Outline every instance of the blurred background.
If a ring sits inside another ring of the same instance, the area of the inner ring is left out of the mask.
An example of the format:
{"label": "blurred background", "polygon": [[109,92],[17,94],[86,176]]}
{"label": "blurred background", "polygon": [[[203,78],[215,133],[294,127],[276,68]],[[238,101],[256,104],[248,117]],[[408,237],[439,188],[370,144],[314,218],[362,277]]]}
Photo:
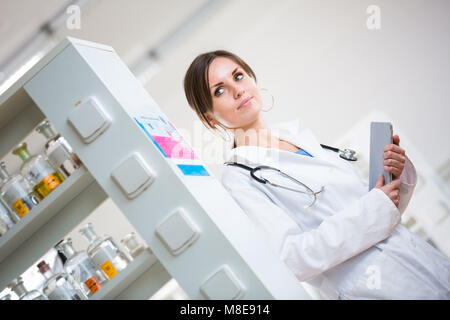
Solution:
{"label": "blurred background", "polygon": [[[192,61],[199,53],[223,48],[237,54],[252,67],[256,74],[259,88],[267,88],[275,100],[274,107],[263,116],[269,124],[287,123],[296,130],[310,128],[320,143],[355,149],[361,158],[356,164],[363,178],[368,179],[369,133],[371,121],[390,121],[400,138],[400,145],[416,167],[419,179],[414,195],[402,220],[405,225],[446,255],[450,256],[450,105],[450,18],[450,2],[446,0],[340,0],[188,0],[94,0],[74,1],[52,0],[29,1],[25,0],[0,0],[0,95],[67,35],[112,46],[172,122],[192,145],[209,170],[220,179],[224,157],[231,145],[204,128],[188,105],[183,90],[183,76]],[[131,224],[125,232],[119,223],[110,225],[109,233],[119,238],[132,228]],[[19,168],[20,160],[11,154],[1,155],[11,168]],[[208,146],[219,142],[223,147],[214,155]],[[40,152],[41,142],[36,144],[34,152]]]}

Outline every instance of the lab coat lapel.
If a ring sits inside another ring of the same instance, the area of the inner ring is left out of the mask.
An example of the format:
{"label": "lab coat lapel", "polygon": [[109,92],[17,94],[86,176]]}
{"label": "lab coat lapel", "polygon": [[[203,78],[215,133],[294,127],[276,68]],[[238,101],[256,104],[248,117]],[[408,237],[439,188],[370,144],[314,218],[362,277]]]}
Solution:
{"label": "lab coat lapel", "polygon": [[315,138],[310,129],[306,128],[299,133],[295,134],[283,131],[278,132],[272,132],[279,137],[279,139],[287,141],[295,145],[300,148],[304,149],[314,157],[318,158],[322,158],[323,154],[322,148]]}
{"label": "lab coat lapel", "polygon": [[[317,162],[322,162],[325,164],[331,164],[339,167],[341,164],[339,160],[335,155],[331,156],[330,153],[324,150],[313,134],[309,128],[307,128],[296,134],[284,131],[280,131],[277,133],[273,133],[279,137],[279,139],[287,141],[295,145],[299,148],[305,149],[309,153],[314,157],[305,157],[308,161]],[[298,155],[291,152],[292,156],[298,157]]]}
{"label": "lab coat lapel", "polygon": [[278,130],[278,129],[271,131],[273,135],[277,136],[279,139],[284,140],[293,144],[300,148],[303,148],[314,157],[302,157],[295,153],[273,148],[265,148],[253,146],[242,146],[233,149],[227,161],[232,162],[246,163],[249,165],[266,165],[279,168],[279,163],[282,157],[290,161],[306,161],[311,163],[322,163],[326,165],[331,165],[339,166],[339,160],[335,157],[331,157],[320,145],[309,128],[307,128],[298,133],[291,132],[287,130]]}

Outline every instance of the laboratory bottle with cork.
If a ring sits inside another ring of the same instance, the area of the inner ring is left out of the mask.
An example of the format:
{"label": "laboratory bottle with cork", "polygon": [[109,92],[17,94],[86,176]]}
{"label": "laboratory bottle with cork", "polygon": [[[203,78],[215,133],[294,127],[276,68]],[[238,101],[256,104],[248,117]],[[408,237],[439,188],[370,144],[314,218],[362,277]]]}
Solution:
{"label": "laboratory bottle with cork", "polygon": [[23,281],[21,277],[17,277],[19,278],[13,280],[8,286],[12,291],[16,293],[19,298],[19,300],[48,300],[48,298],[37,290],[33,290],[29,291],[25,288]]}
{"label": "laboratory bottle with cork", "polygon": [[102,287],[101,283],[107,280],[104,274],[93,264],[85,251],[76,252],[73,247],[71,238],[67,238],[62,241],[56,246],[58,250],[61,250],[67,259],[64,265],[65,271],[73,277],[80,284],[85,294],[89,297],[99,291]]}
{"label": "laboratory bottle with cork", "polygon": [[17,174],[10,176],[6,169],[6,166],[4,162],[0,162],[0,195],[1,197],[9,207],[13,209],[17,216],[13,212],[11,215],[11,219],[15,222],[22,218],[34,207],[39,203],[39,201],[30,184],[24,177],[19,174]]}
{"label": "laboratory bottle with cork", "polygon": [[21,173],[24,177],[29,182],[39,199],[42,200],[60,185],[64,180],[64,179],[60,172],[56,170],[52,166],[47,160],[47,158],[41,155],[31,155],[27,149],[27,145],[24,141],[14,149],[13,154],[19,156],[23,161],[20,170]]}
{"label": "laboratory bottle with cork", "polygon": [[45,120],[40,123],[36,129],[36,131],[42,134],[47,140],[44,148],[45,150],[45,154],[50,162],[54,168],[58,169],[63,175],[66,178],[73,174],[82,164],[78,156],[74,153],[72,148],[64,137],[62,137],[59,133],[55,133],[50,124],[49,120]]}
{"label": "laboratory bottle with cork", "polygon": [[39,270],[46,280],[43,289],[44,294],[51,300],[86,300],[88,299],[79,285],[72,276],[64,272],[54,274],[47,263],[43,259],[37,266]]}
{"label": "laboratory bottle with cork", "polygon": [[78,231],[85,236],[90,243],[87,250],[88,255],[93,263],[104,272],[108,279],[111,279],[116,276],[118,272],[126,268],[126,267],[130,261],[126,255],[120,250],[114,241],[111,236],[97,236],[93,229],[92,224],[88,223]]}

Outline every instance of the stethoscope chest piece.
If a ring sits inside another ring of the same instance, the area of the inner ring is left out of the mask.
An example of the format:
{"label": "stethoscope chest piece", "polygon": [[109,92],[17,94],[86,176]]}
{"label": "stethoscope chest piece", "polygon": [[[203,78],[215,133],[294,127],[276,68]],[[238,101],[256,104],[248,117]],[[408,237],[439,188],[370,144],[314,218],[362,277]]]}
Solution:
{"label": "stethoscope chest piece", "polygon": [[342,151],[343,150],[339,150],[339,156],[344,159],[350,161],[356,161],[357,159],[358,158],[354,155],[357,153],[353,150],[349,149],[345,149]]}
{"label": "stethoscope chest piece", "polygon": [[341,158],[348,161],[357,161],[357,157],[355,156],[356,152],[354,150],[348,149],[340,150],[342,149],[337,148],[322,144],[320,144],[322,147],[333,151],[338,153]]}

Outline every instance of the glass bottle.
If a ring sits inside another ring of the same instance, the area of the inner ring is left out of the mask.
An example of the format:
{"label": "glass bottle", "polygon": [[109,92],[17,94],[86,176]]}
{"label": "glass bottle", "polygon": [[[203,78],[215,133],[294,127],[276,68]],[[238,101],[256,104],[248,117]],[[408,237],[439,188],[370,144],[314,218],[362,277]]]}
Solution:
{"label": "glass bottle", "polygon": [[23,283],[23,281],[21,277],[17,277],[19,278],[13,280],[8,286],[11,290],[15,292],[19,298],[19,300],[48,300],[46,296],[42,295],[38,290],[27,291]]}
{"label": "glass bottle", "polygon": [[121,242],[128,251],[132,258],[134,259],[141,253],[146,249],[143,245],[138,242],[137,243],[136,234],[132,232],[128,234],[121,240]]}
{"label": "glass bottle", "polygon": [[[5,162],[0,162],[0,180],[2,180],[2,185],[0,189],[0,195],[7,205],[15,211],[20,218],[22,218],[35,206],[39,203],[38,198],[32,190],[27,180],[25,180],[22,176],[18,174],[10,176],[6,170]],[[11,217],[14,222],[16,222],[20,219],[14,214],[12,214]]]}
{"label": "glass bottle", "polygon": [[24,177],[31,185],[39,200],[42,200],[62,183],[64,179],[60,172],[53,168],[44,156],[40,155],[30,155],[27,149],[27,144],[24,142],[19,145],[13,150],[13,154],[17,155],[24,161],[20,169],[21,173]]}
{"label": "glass bottle", "polygon": [[0,237],[4,235],[9,229],[7,224],[0,216]]}
{"label": "glass bottle", "polygon": [[54,274],[50,268],[50,267],[45,261],[41,261],[38,265],[39,271],[42,273],[46,280],[43,289],[44,294],[51,300],[86,300],[87,296],[83,292],[79,284],[74,280],[72,276],[64,272],[60,273]]}
{"label": "glass bottle", "polygon": [[129,262],[130,262],[128,258],[123,252],[119,250],[111,236],[105,236],[99,237],[93,230],[92,224],[88,223],[78,231],[86,237],[90,244],[87,250],[87,252],[93,263],[104,272],[109,279],[112,279],[120,271],[126,268]]}
{"label": "glass bottle", "polygon": [[48,158],[49,162],[62,173],[65,178],[69,177],[73,172],[81,166],[81,162],[79,158],[74,154],[73,150],[65,138],[60,135],[59,133],[55,133],[51,127],[48,120],[42,121],[35,130],[45,136],[48,140],[45,145],[45,153]]}
{"label": "glass bottle", "polygon": [[80,283],[83,290],[88,297],[94,294],[102,288],[101,283],[106,281],[106,277],[97,268],[91,261],[86,252],[82,251],[77,253],[73,248],[71,238],[67,238],[58,244],[57,248],[63,252],[67,259],[64,265],[65,271],[73,277],[76,281]]}
{"label": "glass bottle", "polygon": [[7,225],[8,229],[12,228],[12,227],[19,219],[17,215],[12,212],[11,211],[8,207],[6,203],[5,204],[1,197],[0,196],[0,219]]}

